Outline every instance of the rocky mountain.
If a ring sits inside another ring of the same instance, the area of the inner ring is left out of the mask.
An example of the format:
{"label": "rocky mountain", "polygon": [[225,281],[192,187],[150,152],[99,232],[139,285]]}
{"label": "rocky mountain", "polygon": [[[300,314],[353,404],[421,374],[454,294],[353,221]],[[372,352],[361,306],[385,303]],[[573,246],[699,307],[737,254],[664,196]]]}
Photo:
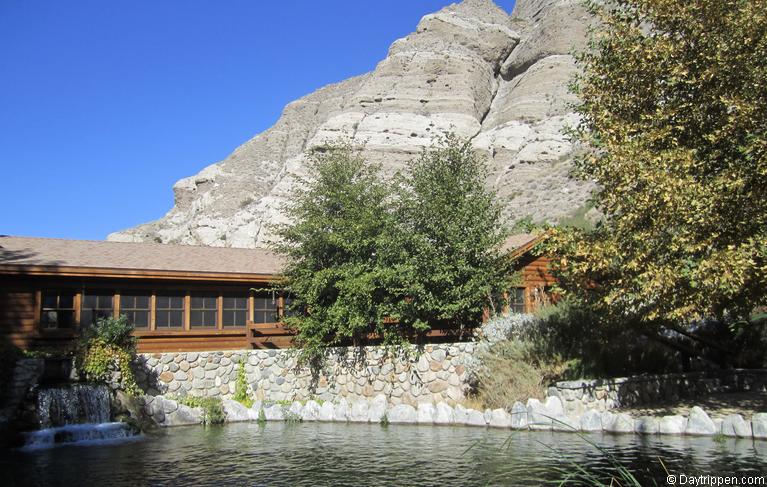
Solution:
{"label": "rocky mountain", "polygon": [[393,173],[431,143],[434,135],[450,130],[470,139],[477,150],[486,153],[493,174],[487,184],[497,189],[509,221],[529,216],[536,221],[557,221],[584,207],[592,187],[568,177],[574,148],[562,131],[578,121],[568,106],[573,100],[566,87],[575,67],[571,51],[584,45],[589,17],[577,0],[518,0],[511,16],[488,0],[465,0],[422,18],[414,33],[395,41],[374,71],[320,89],[287,105],[276,124],[236,149],[228,158],[174,184],[175,205],[162,219],[109,235],[111,241],[147,241],[241,247],[265,246],[271,238],[267,224],[284,220],[279,209],[304,171],[307,149],[344,136],[364,145],[367,159],[381,162],[386,172]]}

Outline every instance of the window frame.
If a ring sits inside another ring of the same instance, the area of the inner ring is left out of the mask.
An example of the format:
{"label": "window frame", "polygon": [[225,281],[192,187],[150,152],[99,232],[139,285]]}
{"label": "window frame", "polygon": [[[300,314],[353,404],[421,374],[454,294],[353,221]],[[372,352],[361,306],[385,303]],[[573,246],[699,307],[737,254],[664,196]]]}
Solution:
{"label": "window frame", "polygon": [[[268,324],[279,323],[281,320],[281,297],[277,295],[273,295],[269,293],[264,297],[263,293],[256,293],[253,297],[253,310],[251,314],[254,323],[259,324]],[[266,313],[269,312],[273,312],[274,316],[274,320],[270,321],[259,321],[257,318],[259,313]],[[262,308],[258,306],[259,299],[264,299],[267,301],[272,300],[274,304],[274,308],[267,308],[269,307]]]}
{"label": "window frame", "polygon": [[[90,294],[87,289],[83,289],[80,293],[79,327],[83,328],[95,325],[99,318],[103,318],[114,317],[116,309],[116,301],[115,297],[116,293],[114,290],[109,291],[96,288],[98,289],[92,289]],[[86,308],[85,303],[86,300],[89,296],[97,298],[97,308],[90,307]],[[103,308],[99,307],[99,298],[107,296],[110,300],[110,308]],[[95,313],[90,322],[86,322],[83,316],[85,312],[95,312]],[[100,316],[99,311],[105,311],[105,309],[109,311],[108,315]]]}
{"label": "window frame", "polygon": [[[523,287],[513,287],[509,290],[508,295],[507,304],[509,313],[517,313],[522,314],[527,313],[527,288]],[[518,301],[517,298],[521,298],[521,301]]]}
{"label": "window frame", "polygon": [[[219,300],[220,292],[207,292],[201,289],[201,291],[188,292],[189,300],[189,330],[210,329],[218,329],[220,322],[219,317],[220,305]],[[195,324],[194,319],[194,312],[199,312],[203,318],[212,312],[214,319],[213,324],[209,324],[203,319],[202,324]],[[193,305],[195,298],[202,299],[203,308],[197,308]],[[214,304],[214,308],[209,308],[204,306],[209,298]]]}
{"label": "window frame", "polygon": [[[40,305],[38,317],[39,328],[43,331],[62,330],[73,330],[77,328],[79,319],[77,311],[78,305],[78,294],[76,290],[60,289],[40,289]],[[60,326],[59,312],[71,312],[70,325],[67,327]],[[62,294],[71,295],[72,304],[70,308],[61,307],[61,298]],[[50,295],[55,293],[56,299],[56,307],[46,307],[45,302],[46,294]],[[56,315],[56,320],[53,326],[47,326],[51,323],[44,318],[46,312],[50,313],[55,311]]]}
{"label": "window frame", "polygon": [[[166,291],[162,292],[154,292],[155,303],[153,315],[154,330],[163,331],[186,330],[187,328],[188,292],[180,291]],[[159,317],[161,313],[168,313],[168,322],[170,322],[170,312],[181,312],[181,325],[160,325]],[[181,298],[181,307],[160,307],[159,298]]]}
{"label": "window frame", "polygon": [[[221,294],[221,316],[222,314],[221,325],[221,329],[232,329],[245,328],[250,320],[250,313],[251,309],[250,300],[250,296],[247,292],[240,294],[233,292],[225,292]],[[233,320],[234,322],[228,324],[226,318],[228,313],[232,313],[232,317],[236,317],[238,313],[241,313],[244,312],[244,321],[241,325],[234,323],[239,320]],[[235,306],[238,300],[244,300],[244,308],[236,307],[226,307],[226,299],[235,299]]]}
{"label": "window frame", "polygon": [[[140,290],[128,290],[128,292],[120,292],[119,297],[119,302],[120,306],[119,311],[119,315],[125,315],[135,330],[144,331],[151,330],[153,313],[152,307],[153,291],[146,291],[142,294]],[[130,313],[140,313],[146,313],[146,326],[137,326],[131,319]],[[136,306],[136,298],[143,298],[147,298],[147,308],[140,308]],[[133,306],[125,306],[122,301],[127,298],[133,298]]]}

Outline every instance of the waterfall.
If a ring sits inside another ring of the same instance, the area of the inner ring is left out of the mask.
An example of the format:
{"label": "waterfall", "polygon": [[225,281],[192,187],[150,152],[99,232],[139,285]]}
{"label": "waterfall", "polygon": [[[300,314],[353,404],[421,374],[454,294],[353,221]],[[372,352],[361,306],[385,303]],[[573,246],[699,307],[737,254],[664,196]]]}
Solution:
{"label": "waterfall", "polygon": [[84,423],[104,423],[110,420],[110,393],[108,387],[101,385],[72,384],[61,387],[47,387],[39,389],[37,397],[37,412],[41,427],[45,428]]}
{"label": "waterfall", "polygon": [[138,437],[135,429],[124,423],[110,422],[111,401],[109,389],[104,385],[69,384],[57,387],[42,387],[37,392],[36,412],[42,429],[23,434],[24,449],[50,448],[58,445],[73,444],[81,445],[110,443]]}

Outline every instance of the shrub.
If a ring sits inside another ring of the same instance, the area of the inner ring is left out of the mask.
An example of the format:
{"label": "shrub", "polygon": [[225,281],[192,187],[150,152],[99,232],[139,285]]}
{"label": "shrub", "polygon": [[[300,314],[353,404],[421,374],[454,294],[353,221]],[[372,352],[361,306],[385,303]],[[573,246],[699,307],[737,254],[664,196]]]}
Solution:
{"label": "shrub", "polygon": [[135,339],[132,335],[133,327],[124,315],[118,318],[103,318],[98,320],[95,326],[89,328],[84,332],[76,358],[79,368],[88,380],[103,382],[112,382],[114,372],[119,372],[119,387],[131,395],[140,393],[131,365],[135,355]]}
{"label": "shrub", "polygon": [[233,395],[233,399],[239,402],[248,408],[251,408],[253,404],[253,399],[249,395],[247,390],[248,388],[247,380],[245,370],[241,362],[237,370],[237,375],[235,383],[235,390]]}
{"label": "shrub", "polygon": [[201,408],[203,412],[202,419],[203,424],[209,425],[214,424],[224,424],[226,417],[223,407],[222,399],[215,397],[208,397],[186,396],[178,399],[178,402],[189,407],[196,408]]}
{"label": "shrub", "polygon": [[135,352],[136,339],[132,334],[135,329],[124,314],[117,318],[110,317],[106,318],[100,318],[94,326],[84,329],[83,338],[86,342],[95,339],[97,339],[108,345],[112,345],[128,352]]}

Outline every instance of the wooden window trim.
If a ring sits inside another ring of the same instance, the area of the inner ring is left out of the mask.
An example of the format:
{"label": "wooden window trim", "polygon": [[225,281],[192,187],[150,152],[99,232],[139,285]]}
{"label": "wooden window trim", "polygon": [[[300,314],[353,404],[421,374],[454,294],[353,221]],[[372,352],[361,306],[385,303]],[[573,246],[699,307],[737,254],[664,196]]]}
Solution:
{"label": "wooden window trim", "polygon": [[223,330],[223,293],[219,292],[217,299],[217,330]]}
{"label": "wooden window trim", "polygon": [[[205,291],[187,292],[188,304],[187,308],[188,310],[187,320],[188,326],[187,330],[213,330],[220,329],[221,317],[221,302],[220,295],[216,295],[216,324],[203,326],[191,326],[191,313],[193,310],[191,306],[191,297],[205,295]],[[210,296],[202,296],[205,297],[212,297],[213,293],[209,292]],[[203,309],[199,311],[210,311],[207,309]]]}
{"label": "wooden window trim", "polygon": [[187,289],[184,299],[184,312],[183,316],[184,316],[182,328],[186,331],[190,331],[191,329],[190,323],[191,311],[191,293]]}
{"label": "wooden window trim", "polygon": [[152,331],[156,331],[156,291],[152,289],[150,299],[150,324],[149,329]]}

